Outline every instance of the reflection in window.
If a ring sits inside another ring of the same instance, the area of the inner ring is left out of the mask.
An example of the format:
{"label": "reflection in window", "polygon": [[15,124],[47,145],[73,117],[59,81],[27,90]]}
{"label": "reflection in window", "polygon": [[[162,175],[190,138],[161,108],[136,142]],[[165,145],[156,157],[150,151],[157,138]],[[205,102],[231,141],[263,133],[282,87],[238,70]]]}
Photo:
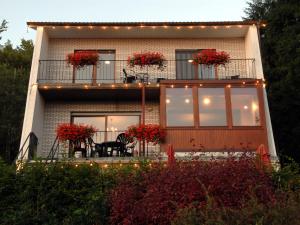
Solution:
{"label": "reflection in window", "polygon": [[232,88],[231,91],[231,96],[233,123],[234,126],[256,126],[260,125],[259,107],[257,93],[257,89],[255,88]]}
{"label": "reflection in window", "polygon": [[198,94],[199,98],[199,110],[200,122],[200,126],[225,126],[227,125],[226,114],[226,108],[225,99],[224,88],[199,88]]}
{"label": "reflection in window", "polygon": [[193,109],[193,101],[192,88],[167,88],[166,91],[166,110],[167,122],[167,126],[193,126],[194,124]]}

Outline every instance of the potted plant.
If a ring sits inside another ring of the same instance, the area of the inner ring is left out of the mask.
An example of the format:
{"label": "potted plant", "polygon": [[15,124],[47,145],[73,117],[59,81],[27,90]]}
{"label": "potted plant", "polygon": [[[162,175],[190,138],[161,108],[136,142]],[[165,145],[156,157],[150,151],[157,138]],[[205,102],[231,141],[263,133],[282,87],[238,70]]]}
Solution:
{"label": "potted plant", "polygon": [[166,135],[165,131],[161,129],[159,125],[155,124],[147,124],[145,125],[135,125],[128,127],[127,131],[125,133],[129,138],[136,139],[140,141],[145,141],[148,143],[152,143],[155,145],[162,142],[164,139]]}
{"label": "potted plant", "polygon": [[128,65],[131,67],[139,66],[142,68],[146,66],[157,66],[157,69],[162,70],[166,67],[166,60],[163,54],[159,52],[143,52],[141,53],[133,53],[133,56],[129,56],[128,59]]}
{"label": "potted plant", "polygon": [[88,65],[96,65],[98,60],[99,60],[99,54],[95,51],[76,51],[76,52],[68,54],[67,57],[67,63],[72,65],[77,68],[81,68]]}
{"label": "potted plant", "polygon": [[216,51],[212,49],[208,49],[201,51],[201,52],[194,55],[193,58],[193,64],[195,65],[200,64],[204,64],[209,66],[214,65],[216,66],[223,65],[223,66],[228,63],[230,58],[229,54],[223,51],[219,52]]}

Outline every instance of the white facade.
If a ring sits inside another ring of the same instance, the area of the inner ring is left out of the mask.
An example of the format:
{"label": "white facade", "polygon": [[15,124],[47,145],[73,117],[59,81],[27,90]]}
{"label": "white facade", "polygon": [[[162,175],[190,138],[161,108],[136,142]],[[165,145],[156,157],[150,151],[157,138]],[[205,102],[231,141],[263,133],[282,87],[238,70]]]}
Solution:
{"label": "white facade", "polygon": [[[218,51],[227,51],[232,59],[242,59],[247,58],[256,60],[253,68],[244,68],[256,74],[257,79],[264,79],[258,38],[257,27],[255,24],[241,25],[199,26],[194,26],[168,27],[164,26],[155,28],[151,27],[135,27],[131,28],[119,26],[113,26],[104,28],[103,26],[71,26],[67,25],[55,26],[32,25],[37,31],[27,98],[21,142],[21,146],[30,132],[34,132],[37,136],[39,141],[38,150],[38,156],[46,156],[55,138],[55,129],[58,124],[64,122],[70,122],[70,117],[72,112],[114,112],[135,111],[140,112],[140,103],[133,103],[123,102],[119,103],[111,102],[83,102],[46,101],[39,91],[38,86],[39,60],[64,60],[67,54],[71,53],[75,50],[95,49],[100,50],[115,50],[115,54],[116,60],[126,60],[128,56],[134,52],[149,51],[155,51],[162,52],[165,56],[167,60],[175,60],[175,50],[182,49],[215,49]],[[264,100],[267,125],[269,149],[272,156],[276,158],[276,152],[266,94],[264,93],[265,102]],[[155,103],[153,102],[146,105],[146,122],[155,123],[159,123],[159,102]]]}

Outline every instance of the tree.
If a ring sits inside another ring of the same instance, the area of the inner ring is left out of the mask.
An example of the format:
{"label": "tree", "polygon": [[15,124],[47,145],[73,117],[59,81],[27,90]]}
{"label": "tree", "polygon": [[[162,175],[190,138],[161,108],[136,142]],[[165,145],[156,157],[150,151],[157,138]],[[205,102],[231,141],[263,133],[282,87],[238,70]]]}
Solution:
{"label": "tree", "polygon": [[261,1],[253,0],[245,11],[247,16],[246,19],[262,19],[267,21],[267,27],[261,31],[263,37],[261,41],[263,63],[265,76],[267,81],[267,89],[275,140],[279,155],[289,156],[293,158],[300,164],[300,85],[300,7],[299,0],[281,0]]}
{"label": "tree", "polygon": [[8,41],[0,51],[0,106],[0,156],[4,158],[6,161],[11,162],[16,156],[19,146],[26,99],[28,81],[33,50],[33,44],[31,40],[22,40],[20,46],[14,48]]}
{"label": "tree", "polygon": [[[0,34],[5,31],[7,30],[7,25],[9,23],[5,20],[3,20],[0,26]],[[1,37],[0,35],[0,39],[1,41]]]}

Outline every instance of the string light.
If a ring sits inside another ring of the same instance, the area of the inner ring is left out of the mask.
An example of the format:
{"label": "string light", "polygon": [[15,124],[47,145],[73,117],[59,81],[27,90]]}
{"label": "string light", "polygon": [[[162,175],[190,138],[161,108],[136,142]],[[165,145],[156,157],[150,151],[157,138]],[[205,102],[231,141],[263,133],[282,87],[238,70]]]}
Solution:
{"label": "string light", "polygon": [[116,86],[113,84],[110,86],[113,88]]}
{"label": "string light", "polygon": [[231,88],[231,85],[229,84],[226,86],[229,88]]}
{"label": "string light", "polygon": [[159,87],[161,85],[158,84],[155,86]]}
{"label": "string light", "polygon": [[114,29],[117,30],[121,27],[115,26]]}
{"label": "string light", "polygon": [[107,168],[108,168],[108,164],[106,164],[102,167]]}
{"label": "string light", "polygon": [[132,28],[128,26],[127,29],[130,30]]}
{"label": "string light", "polygon": [[172,83],[171,88],[174,88],[174,85]]}
{"label": "string light", "polygon": [[90,163],[90,166],[93,166],[93,163]]}
{"label": "string light", "polygon": [[178,30],[182,28],[179,26],[177,26],[176,29],[178,29]]}
{"label": "string light", "polygon": [[52,25],[52,29],[55,29],[57,27],[53,26]]}
{"label": "string light", "polygon": [[218,29],[218,27],[216,26],[212,27],[215,29]]}
{"label": "string light", "polygon": [[91,29],[95,28],[93,26],[89,26],[90,30]]}
{"label": "string light", "polygon": [[247,83],[244,81],[241,83],[244,85]]}
{"label": "string light", "polygon": [[48,89],[48,86],[43,86],[44,89]]}
{"label": "string light", "polygon": [[156,29],[156,26],[152,26],[152,29]]}
{"label": "string light", "polygon": [[204,86],[202,85],[204,84],[199,84],[200,87]]}
{"label": "string light", "polygon": [[98,83],[98,87],[102,86],[101,85],[101,83]]}
{"label": "string light", "polygon": [[238,25],[239,29],[240,28],[244,27],[242,25]]}
{"label": "string light", "polygon": [[162,26],[166,29],[169,27],[166,25]]}
{"label": "string light", "polygon": [[77,29],[81,29],[80,25],[79,27],[78,25]]}
{"label": "string light", "polygon": [[188,88],[188,85],[185,85],[185,88]]}
{"label": "string light", "polygon": [[230,28],[232,26],[226,26],[226,28]]}
{"label": "string light", "polygon": [[88,85],[84,85],[84,88],[88,89]]}
{"label": "string light", "polygon": [[206,27],[204,26],[200,26],[201,29],[204,29]]}
{"label": "string light", "polygon": [[104,30],[108,28],[106,26],[102,26],[103,31]]}
{"label": "string light", "polygon": [[69,26],[65,26],[65,29],[69,29],[71,27]]}
{"label": "string light", "polygon": [[78,164],[75,164],[75,167],[78,167]]}
{"label": "string light", "polygon": [[193,29],[194,27],[193,26],[189,26],[189,29]]}
{"label": "string light", "polygon": [[57,86],[58,89],[61,89],[63,87],[61,86]]}

